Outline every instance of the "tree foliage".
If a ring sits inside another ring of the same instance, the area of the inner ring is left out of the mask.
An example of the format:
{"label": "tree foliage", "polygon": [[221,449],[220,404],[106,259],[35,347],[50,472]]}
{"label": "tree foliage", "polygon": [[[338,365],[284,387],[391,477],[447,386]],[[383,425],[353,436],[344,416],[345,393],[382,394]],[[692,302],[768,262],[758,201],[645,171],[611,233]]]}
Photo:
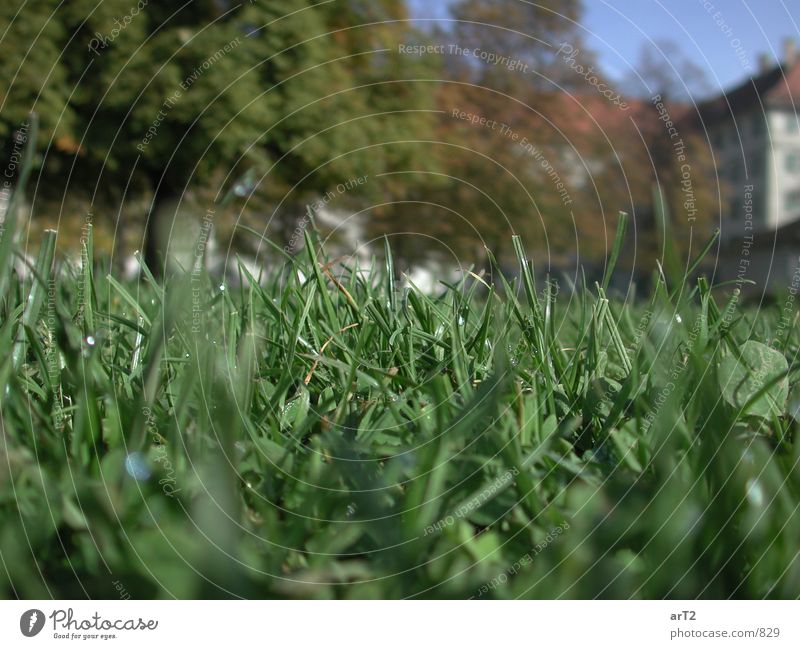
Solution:
{"label": "tree foliage", "polygon": [[[383,140],[405,140],[425,127],[425,118],[412,118],[397,112],[418,105],[417,91],[392,79],[395,58],[379,46],[394,31],[411,29],[391,2],[372,5],[341,0],[327,6],[305,0],[236,4],[223,2],[151,3],[114,0],[99,3],[76,0],[51,11],[47,2],[14,0],[0,8],[0,31],[6,34],[0,64],[6,83],[0,133],[8,135],[31,109],[41,114],[44,136],[50,141],[43,173],[49,178],[63,178],[54,194],[69,190],[63,171],[70,167],[73,181],[83,188],[88,180],[103,192],[139,183],[155,191],[156,200],[182,194],[188,188],[204,185],[222,171],[228,182],[244,167],[257,166],[258,193],[276,204],[297,205],[350,178],[389,169],[398,158],[408,165],[417,153],[408,147],[382,145]],[[358,25],[373,22],[378,9],[391,20],[378,31]],[[9,47],[8,43],[31,43],[31,49]]]}

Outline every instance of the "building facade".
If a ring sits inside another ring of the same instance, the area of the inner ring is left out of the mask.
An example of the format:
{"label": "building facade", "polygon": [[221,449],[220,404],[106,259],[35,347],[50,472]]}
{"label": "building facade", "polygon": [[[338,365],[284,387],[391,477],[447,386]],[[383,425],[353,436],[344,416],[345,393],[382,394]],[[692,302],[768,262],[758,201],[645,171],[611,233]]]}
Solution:
{"label": "building facade", "polygon": [[693,127],[707,134],[716,164],[716,177],[707,180],[716,184],[723,200],[720,224],[722,246],[717,269],[722,280],[732,280],[749,293],[779,292],[790,284],[797,271],[799,251],[797,233],[800,223],[800,85],[800,59],[793,43],[787,43],[782,62],[767,68],[730,91],[703,103],[698,108]]}

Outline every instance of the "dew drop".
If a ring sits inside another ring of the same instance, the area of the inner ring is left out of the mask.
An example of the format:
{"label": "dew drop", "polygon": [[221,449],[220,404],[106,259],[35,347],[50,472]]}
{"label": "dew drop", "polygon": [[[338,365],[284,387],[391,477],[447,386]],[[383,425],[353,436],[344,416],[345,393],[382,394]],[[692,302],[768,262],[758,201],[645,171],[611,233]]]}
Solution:
{"label": "dew drop", "polygon": [[758,480],[750,478],[746,484],[746,496],[751,505],[759,508],[763,506],[764,500],[764,496],[763,489]]}
{"label": "dew drop", "polygon": [[676,314],[675,317],[676,322],[681,323],[682,323],[682,319],[680,315],[678,314]]}
{"label": "dew drop", "polygon": [[247,197],[253,192],[256,186],[256,179],[254,173],[248,172],[245,176],[234,185],[233,192],[237,197]]}
{"label": "dew drop", "polygon": [[90,335],[85,338],[85,342],[88,346],[92,347],[95,346],[96,342],[95,337]]}
{"label": "dew drop", "polygon": [[125,468],[127,473],[134,479],[139,482],[148,480],[152,474],[145,457],[143,453],[139,452],[132,452],[127,455],[125,461]]}

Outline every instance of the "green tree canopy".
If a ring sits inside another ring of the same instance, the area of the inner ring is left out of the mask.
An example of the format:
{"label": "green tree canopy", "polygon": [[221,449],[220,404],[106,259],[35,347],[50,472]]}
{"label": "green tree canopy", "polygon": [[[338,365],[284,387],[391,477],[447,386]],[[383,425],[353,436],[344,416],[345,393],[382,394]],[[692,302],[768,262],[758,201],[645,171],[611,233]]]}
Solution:
{"label": "green tree canopy", "polygon": [[[411,90],[397,91],[400,84],[380,83],[393,80],[392,55],[378,51],[388,29],[411,29],[391,3],[379,3],[387,13],[384,29],[358,28],[359,24],[375,22],[363,3],[340,0],[325,7],[307,0],[239,4],[199,0],[185,3],[74,0],[54,8],[45,0],[12,0],[0,7],[0,33],[6,33],[0,52],[0,68],[7,85],[3,90],[0,135],[8,136],[32,109],[41,115],[42,131],[49,145],[42,173],[61,182],[49,184],[53,191],[68,191],[65,170],[72,169],[72,182],[110,193],[132,183],[146,183],[155,192],[154,207],[190,187],[207,183],[214,173],[256,165],[260,171],[257,190],[273,201],[297,205],[343,181],[365,173],[389,169],[400,154],[413,157],[414,151],[368,146],[387,138],[407,139],[412,129],[418,132],[425,120],[413,121],[397,112],[418,100]],[[369,119],[370,112],[384,115]]]}

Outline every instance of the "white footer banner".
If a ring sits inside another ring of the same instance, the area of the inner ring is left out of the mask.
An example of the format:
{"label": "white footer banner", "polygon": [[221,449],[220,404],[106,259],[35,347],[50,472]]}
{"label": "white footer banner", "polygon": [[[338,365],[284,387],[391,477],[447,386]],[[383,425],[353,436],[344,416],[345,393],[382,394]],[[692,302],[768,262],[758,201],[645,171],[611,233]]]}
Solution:
{"label": "white footer banner", "polygon": [[499,601],[479,602],[427,601],[73,601],[46,601],[0,601],[0,647],[81,646],[100,644],[116,647],[183,647],[187,641],[197,641],[208,647],[212,643],[244,643],[271,648],[346,646],[350,649],[365,647],[381,649],[442,646],[480,647],[506,642],[525,647],[546,646],[551,643],[568,646],[659,647],[695,646],[800,647],[800,601]]}

